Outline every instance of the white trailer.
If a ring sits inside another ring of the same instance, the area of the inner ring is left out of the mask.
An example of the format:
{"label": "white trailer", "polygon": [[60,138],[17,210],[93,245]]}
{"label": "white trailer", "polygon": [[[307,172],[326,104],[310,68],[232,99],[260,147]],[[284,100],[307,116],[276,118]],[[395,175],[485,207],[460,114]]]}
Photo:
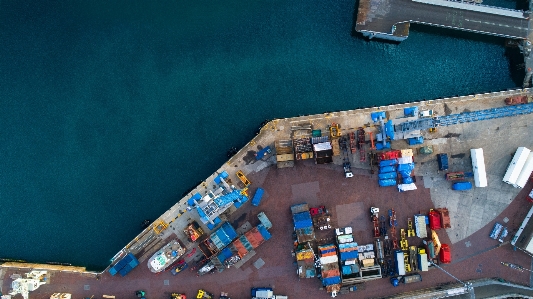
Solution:
{"label": "white trailer", "polygon": [[396,268],[396,273],[399,275],[405,275],[405,268],[404,253],[400,250],[396,250],[395,253],[395,259],[397,270]]}
{"label": "white trailer", "polygon": [[503,181],[508,184],[515,185],[520,174],[526,162],[531,151],[525,147],[518,147],[518,148],[510,163],[504,176]]}
{"label": "white trailer", "polygon": [[529,178],[533,172],[533,152],[530,152],[526,161],[514,186],[519,188],[523,188],[526,184]]}
{"label": "white trailer", "polygon": [[471,156],[474,175],[475,185],[477,187],[487,187],[487,181],[485,167],[483,151],[482,147],[477,149],[471,149]]}

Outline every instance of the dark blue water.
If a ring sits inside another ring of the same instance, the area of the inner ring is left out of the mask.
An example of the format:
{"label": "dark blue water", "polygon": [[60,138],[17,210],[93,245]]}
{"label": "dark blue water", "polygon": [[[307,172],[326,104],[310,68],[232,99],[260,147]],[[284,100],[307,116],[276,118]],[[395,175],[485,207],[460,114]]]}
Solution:
{"label": "dark blue water", "polygon": [[[0,2],[0,217],[2,223],[0,257],[42,262],[65,262],[97,268],[106,267],[109,259],[138,233],[142,219],[155,219],[179,199],[184,191],[216,170],[226,159],[226,151],[232,146],[241,147],[251,138],[261,122],[266,119],[441,97],[499,90],[518,86],[501,39],[413,25],[410,37],[399,45],[366,40],[351,36],[354,2],[345,0],[271,1],[99,1],[32,1],[15,0]],[[515,3],[503,0],[488,4],[513,7]]]}

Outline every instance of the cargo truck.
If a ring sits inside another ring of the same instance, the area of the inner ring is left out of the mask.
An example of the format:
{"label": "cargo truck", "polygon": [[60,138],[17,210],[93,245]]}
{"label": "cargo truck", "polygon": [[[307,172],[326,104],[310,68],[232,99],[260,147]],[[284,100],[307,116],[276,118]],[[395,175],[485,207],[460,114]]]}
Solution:
{"label": "cargo truck", "polygon": [[400,282],[403,282],[405,284],[422,281],[422,278],[420,274],[416,273],[414,274],[412,274],[403,276],[393,277],[390,279],[391,283],[394,287],[398,286]]}

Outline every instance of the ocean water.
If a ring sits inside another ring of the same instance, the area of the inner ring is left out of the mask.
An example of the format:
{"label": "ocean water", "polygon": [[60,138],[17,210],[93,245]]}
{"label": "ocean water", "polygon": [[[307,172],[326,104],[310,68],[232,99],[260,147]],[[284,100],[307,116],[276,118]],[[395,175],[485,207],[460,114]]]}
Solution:
{"label": "ocean water", "polygon": [[[262,120],[393,103],[500,90],[521,85],[522,72],[517,54],[504,48],[504,39],[413,25],[410,37],[400,44],[367,41],[351,34],[354,21],[354,2],[344,0],[272,1],[135,1],[49,1],[3,0],[0,5],[0,220],[3,224],[0,233],[0,257],[39,262],[65,262],[97,269],[107,266],[109,259],[139,232],[142,219],[155,219],[179,199],[184,192],[213,172],[226,161],[226,151],[233,146],[240,147],[252,138]],[[514,8],[517,2],[491,0],[484,3]]]}

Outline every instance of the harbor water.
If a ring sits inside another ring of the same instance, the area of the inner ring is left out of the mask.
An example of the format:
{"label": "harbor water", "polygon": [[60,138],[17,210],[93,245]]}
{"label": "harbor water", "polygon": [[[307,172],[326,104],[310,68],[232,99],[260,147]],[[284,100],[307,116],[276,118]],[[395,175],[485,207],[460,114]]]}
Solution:
{"label": "harbor water", "polygon": [[[505,39],[412,25],[409,38],[400,44],[367,41],[353,32],[355,2],[346,0],[272,1],[101,1],[8,1],[0,1],[0,201],[1,239],[0,258],[20,259],[35,262],[61,262],[101,269],[107,266],[111,257],[140,232],[143,219],[155,219],[181,198],[182,194],[209,175],[225,162],[227,150],[233,146],[240,147],[253,137],[261,122],[268,119],[507,89],[521,85],[523,70],[515,50],[505,49]],[[493,0],[492,5],[514,7],[514,2]]]}

